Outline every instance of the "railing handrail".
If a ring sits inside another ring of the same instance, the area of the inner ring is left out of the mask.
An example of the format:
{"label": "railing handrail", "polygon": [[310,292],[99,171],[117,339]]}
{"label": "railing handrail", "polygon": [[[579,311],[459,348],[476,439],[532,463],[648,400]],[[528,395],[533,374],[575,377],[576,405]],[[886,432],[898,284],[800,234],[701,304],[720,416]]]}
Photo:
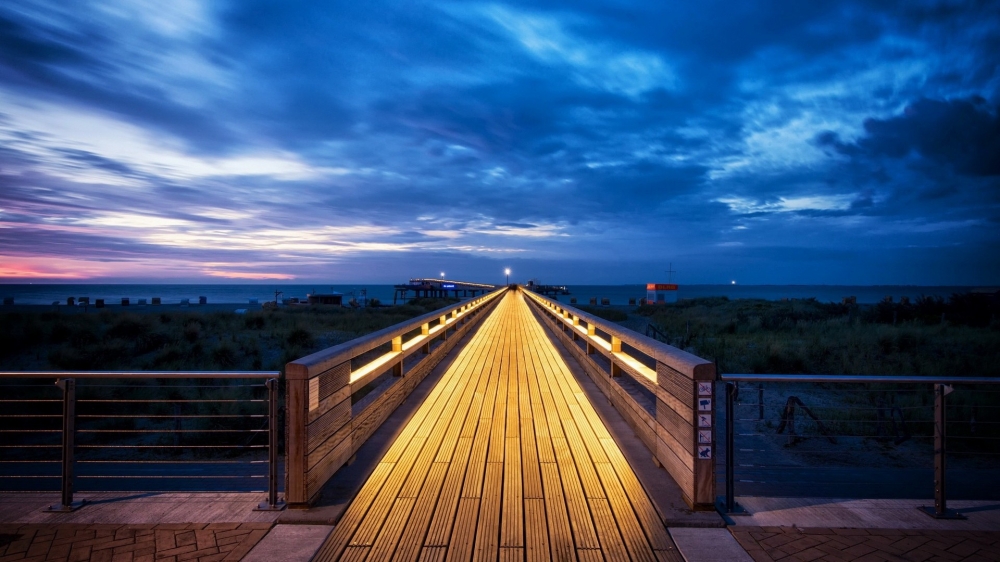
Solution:
{"label": "railing handrail", "polygon": [[912,384],[1000,384],[1000,377],[942,377],[902,375],[898,376],[884,375],[835,375],[813,374],[720,374],[719,379],[724,382],[797,382],[820,383],[824,382],[833,383],[889,383]]}
{"label": "railing handrail", "polygon": [[[71,512],[83,506],[84,501],[74,501],[74,473],[77,424],[77,379],[134,379],[138,380],[207,378],[228,380],[235,379],[266,379],[268,410],[268,499],[255,509],[269,511],[283,509],[286,503],[278,500],[278,436],[282,429],[279,424],[278,409],[278,382],[281,377],[281,371],[0,371],[0,379],[27,378],[55,378],[57,387],[62,390],[61,467],[60,481],[61,493],[61,503],[50,506],[46,511],[62,513]],[[181,417],[199,417],[177,415],[178,424]],[[122,433],[133,433],[135,430],[123,430]],[[135,418],[143,416],[111,416]]]}
{"label": "railing handrail", "polygon": [[[619,411],[653,455],[655,462],[669,473],[679,485],[685,502],[694,510],[714,506],[714,459],[715,433],[712,418],[715,365],[711,362],[608,321],[519,287],[530,299],[531,306],[580,364],[583,370]],[[626,376],[646,390],[636,393],[626,385],[612,382]]]}
{"label": "railing handrail", "polygon": [[72,378],[95,379],[101,378],[172,379],[205,378],[236,379],[256,378],[267,379],[281,377],[281,371],[0,371],[0,378]]}
{"label": "railing handrail", "polygon": [[[348,462],[405,398],[484,317],[509,289],[505,286],[493,292],[454,304],[290,362],[285,365],[288,428],[286,453],[287,481],[286,497],[291,505],[304,507],[312,502],[332,475]],[[365,354],[387,344],[392,346],[378,357],[368,358]],[[355,400],[358,392],[364,390],[363,399]]]}
{"label": "railing handrail", "polygon": [[524,293],[534,299],[555,308],[564,310],[614,337],[661,363],[669,366],[688,375],[693,375],[694,367],[705,363],[704,359],[633,330],[623,327],[574,307],[547,298],[531,291],[525,290]]}
{"label": "railing handrail", "polygon": [[308,367],[308,373],[290,372],[286,374],[295,377],[304,375],[307,379],[316,373],[326,370],[331,366],[342,363],[389,342],[393,339],[419,328],[424,324],[438,319],[442,316],[448,315],[473,303],[480,303],[490,300],[506,290],[506,286],[478,297],[441,308],[418,317],[384,328],[380,330],[316,352],[291,362]]}

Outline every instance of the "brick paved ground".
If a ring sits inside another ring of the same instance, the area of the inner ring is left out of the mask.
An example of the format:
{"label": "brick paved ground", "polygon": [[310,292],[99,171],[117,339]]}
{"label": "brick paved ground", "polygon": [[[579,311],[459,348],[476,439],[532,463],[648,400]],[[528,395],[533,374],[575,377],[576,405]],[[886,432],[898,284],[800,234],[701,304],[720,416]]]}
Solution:
{"label": "brick paved ground", "polygon": [[729,528],[736,539],[757,562],[784,561],[919,561],[1000,561],[1000,531],[946,531],[940,530],[816,528],[778,527],[749,527],[739,526]]}
{"label": "brick paved ground", "polygon": [[0,562],[16,561],[25,562],[59,561],[70,562],[179,562],[188,560],[200,562],[239,561],[268,531],[273,523],[213,523],[209,524],[162,524],[152,525],[84,524],[28,524],[22,525],[10,524],[0,525]]}

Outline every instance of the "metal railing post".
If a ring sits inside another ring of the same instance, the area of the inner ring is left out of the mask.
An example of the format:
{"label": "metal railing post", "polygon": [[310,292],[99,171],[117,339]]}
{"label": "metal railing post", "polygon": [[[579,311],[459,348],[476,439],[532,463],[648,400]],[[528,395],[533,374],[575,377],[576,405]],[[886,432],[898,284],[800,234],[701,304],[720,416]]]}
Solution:
{"label": "metal railing post", "polygon": [[947,449],[946,436],[946,395],[952,391],[952,386],[944,384],[934,384],[935,401],[934,406],[934,485],[935,489],[934,508],[924,506],[920,509],[937,519],[965,519],[965,516],[947,508],[946,487],[946,453]]}
{"label": "metal railing post", "polygon": [[735,501],[734,472],[734,409],[737,390],[734,382],[726,382],[726,487],[725,498],[717,503],[717,510],[726,515],[750,515],[747,511]]}
{"label": "metal railing post", "polygon": [[764,420],[764,414],[765,416],[764,407],[764,388],[763,383],[758,383],[758,396],[759,420]]}
{"label": "metal railing post", "polygon": [[734,477],[734,409],[735,387],[734,383],[727,383],[726,386],[726,512],[732,512],[735,504]]}
{"label": "metal railing post", "polygon": [[255,511],[276,511],[283,510],[286,506],[286,502],[278,500],[278,437],[279,433],[278,420],[278,379],[273,378],[266,380],[266,386],[268,390],[268,432],[269,442],[268,446],[269,458],[268,467],[269,471],[268,478],[268,500],[259,504]]}
{"label": "metal railing post", "polygon": [[56,384],[63,392],[62,417],[62,450],[61,479],[61,504],[49,506],[45,511],[65,513],[75,511],[84,505],[84,501],[73,502],[74,475],[75,431],[76,414],[75,409],[76,404],[75,379],[71,378],[65,378],[56,380]]}

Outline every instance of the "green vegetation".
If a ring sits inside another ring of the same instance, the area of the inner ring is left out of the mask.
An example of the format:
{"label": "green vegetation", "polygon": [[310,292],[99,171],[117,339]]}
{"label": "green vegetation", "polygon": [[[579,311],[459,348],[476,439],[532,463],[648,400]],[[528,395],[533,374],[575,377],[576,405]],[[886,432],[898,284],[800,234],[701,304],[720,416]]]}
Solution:
{"label": "green vegetation", "polygon": [[[357,309],[321,306],[287,307],[236,314],[230,311],[160,310],[151,307],[134,311],[117,310],[54,312],[48,310],[0,313],[0,366],[5,370],[282,370],[286,362],[450,305],[456,300],[422,299],[403,306]],[[77,456],[85,460],[107,459],[119,454],[142,459],[244,457],[262,453],[262,449],[245,449],[265,444],[261,414],[266,392],[260,381],[204,379],[77,380],[78,412],[82,445],[143,446],[137,449],[82,449]],[[57,460],[58,448],[38,450],[37,445],[58,443],[58,434],[39,433],[35,430],[58,428],[51,419],[60,413],[59,392],[49,379],[1,379],[0,395],[54,401],[42,404],[26,403],[7,405],[10,429],[26,431],[0,434],[0,446],[27,445],[4,453],[21,460]]]}
{"label": "green vegetation", "polygon": [[174,310],[158,312],[151,308],[138,312],[114,310],[65,313],[47,311],[1,313],[0,318],[0,364],[7,370],[281,370],[287,362],[443,307],[458,301],[442,299],[419,299],[403,306],[356,309],[315,306],[290,307],[250,312],[241,315],[223,311]]}
{"label": "green vegetation", "polygon": [[615,322],[621,322],[628,319],[628,314],[620,309],[612,308],[600,308],[588,306],[578,306],[577,308],[582,311],[593,315],[608,321]]}
{"label": "green vegetation", "polygon": [[972,375],[1000,377],[1000,305],[994,300],[976,295],[955,295],[951,299],[921,298],[911,304],[885,303],[858,306],[820,303],[813,299],[782,301],[778,302],[752,299],[730,300],[724,297],[683,300],[675,304],[638,307],[637,313],[667,334],[670,343],[710,360],[718,361],[721,371],[730,373],[895,374],[938,376]]}
{"label": "green vegetation", "polygon": [[[637,314],[667,334],[668,342],[717,363],[722,373],[905,375],[1000,377],[1000,316],[997,301],[972,295],[956,295],[950,299],[922,298],[910,304],[847,305],[818,303],[815,299],[780,301],[716,298],[682,300],[675,304],[638,307]],[[775,435],[776,444],[789,438],[774,434],[788,396],[798,396],[822,421],[840,445],[827,443],[817,425],[800,410],[797,414],[799,435],[811,436],[810,453],[796,458],[807,464],[849,464],[857,458],[877,466],[912,466],[913,455],[925,454],[933,428],[933,395],[929,385],[855,384],[770,384],[765,384],[765,419],[756,424],[756,432]],[[949,449],[962,467],[989,465],[1000,451],[1000,407],[997,388],[960,386],[948,397]],[[756,416],[757,384],[742,385],[746,410]],[[843,456],[845,446],[855,448],[851,458]],[[908,434],[918,438],[920,445],[908,440]]]}

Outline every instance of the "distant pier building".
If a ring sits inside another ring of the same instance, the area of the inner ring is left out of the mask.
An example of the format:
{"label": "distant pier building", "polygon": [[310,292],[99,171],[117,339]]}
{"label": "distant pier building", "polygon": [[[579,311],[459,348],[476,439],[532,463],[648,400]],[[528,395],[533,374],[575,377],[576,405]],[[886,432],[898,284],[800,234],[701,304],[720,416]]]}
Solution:
{"label": "distant pier building", "polygon": [[527,289],[539,294],[546,295],[568,295],[571,293],[565,285],[546,285],[540,284],[537,280],[533,279],[526,284]]}
{"label": "distant pier building", "polygon": [[[499,286],[495,285],[442,279],[426,278],[414,278],[409,280],[408,284],[395,285],[393,302],[395,305],[400,298],[403,302],[416,298],[446,298],[450,296],[457,298],[474,297],[492,291]],[[409,296],[412,291],[413,295]]]}

